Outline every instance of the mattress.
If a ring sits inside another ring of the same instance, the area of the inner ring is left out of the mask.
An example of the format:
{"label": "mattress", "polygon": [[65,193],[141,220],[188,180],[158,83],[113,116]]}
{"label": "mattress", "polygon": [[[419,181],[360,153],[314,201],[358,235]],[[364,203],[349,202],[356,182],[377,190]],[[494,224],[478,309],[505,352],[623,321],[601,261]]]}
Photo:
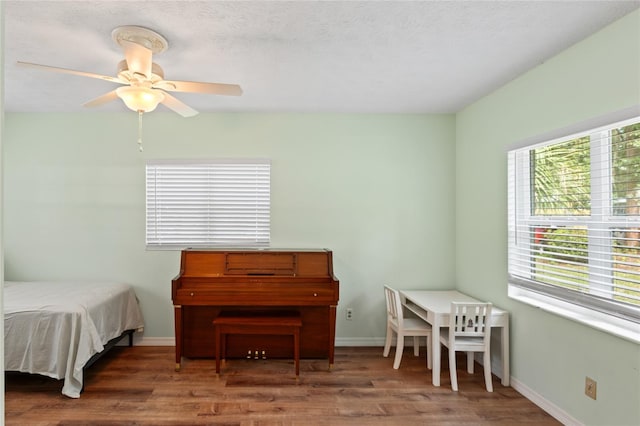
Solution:
{"label": "mattress", "polygon": [[127,284],[115,283],[71,282],[9,282],[4,283],[5,371],[17,371],[48,376],[57,379],[64,379],[62,394],[72,398],[79,398],[83,385],[83,367],[94,354],[101,352],[108,341],[119,336],[126,330],[141,330],[144,326],[142,314],[133,288]]}

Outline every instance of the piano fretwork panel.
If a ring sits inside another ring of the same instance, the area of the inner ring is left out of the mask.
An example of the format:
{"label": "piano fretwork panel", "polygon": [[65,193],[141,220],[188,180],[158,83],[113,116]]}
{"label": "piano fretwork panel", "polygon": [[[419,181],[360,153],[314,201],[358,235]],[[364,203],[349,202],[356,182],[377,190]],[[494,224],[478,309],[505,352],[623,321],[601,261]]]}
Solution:
{"label": "piano fretwork panel", "polygon": [[[213,319],[223,311],[238,311],[257,312],[287,310],[299,311],[303,322],[300,339],[301,358],[328,358],[333,365],[334,352],[336,311],[339,294],[339,282],[333,275],[332,252],[328,250],[269,250],[184,250],[181,255],[180,273],[172,282],[172,299],[174,304],[176,345],[176,369],[180,368],[181,358],[215,358]],[[285,336],[244,336],[229,336],[226,349],[228,357],[245,357],[248,351],[265,351],[269,358],[291,357],[291,345]]]}
{"label": "piano fretwork panel", "polygon": [[288,276],[295,276],[297,271],[296,257],[296,253],[279,253],[259,252],[251,253],[243,252],[241,253],[227,253],[226,258],[225,273],[229,275],[235,274],[239,275]]}

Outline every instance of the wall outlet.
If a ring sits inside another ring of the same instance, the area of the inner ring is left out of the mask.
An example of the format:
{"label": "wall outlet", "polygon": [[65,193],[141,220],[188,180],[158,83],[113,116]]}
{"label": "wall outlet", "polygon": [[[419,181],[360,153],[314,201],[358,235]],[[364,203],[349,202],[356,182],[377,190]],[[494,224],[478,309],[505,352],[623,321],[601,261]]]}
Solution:
{"label": "wall outlet", "polygon": [[346,311],[346,319],[348,320],[352,320],[353,318],[353,309],[351,308],[347,308]]}
{"label": "wall outlet", "polygon": [[597,382],[591,378],[590,377],[586,377],[585,384],[585,395],[593,399],[594,400],[596,400]]}

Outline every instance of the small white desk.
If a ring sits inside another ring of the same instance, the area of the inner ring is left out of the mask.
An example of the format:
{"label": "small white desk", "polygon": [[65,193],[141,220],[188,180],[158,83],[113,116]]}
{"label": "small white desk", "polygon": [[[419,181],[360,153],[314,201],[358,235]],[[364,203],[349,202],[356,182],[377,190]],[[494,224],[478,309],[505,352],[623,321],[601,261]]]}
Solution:
{"label": "small white desk", "polygon": [[[400,294],[404,299],[403,303],[408,309],[432,325],[432,346],[433,350],[432,369],[432,382],[434,386],[440,386],[440,372],[441,368],[440,327],[448,327],[451,308],[451,302],[481,302],[459,291],[440,291],[400,290]],[[501,328],[501,344],[502,378],[501,383],[505,386],[509,386],[509,313],[494,306],[492,307],[491,326]]]}

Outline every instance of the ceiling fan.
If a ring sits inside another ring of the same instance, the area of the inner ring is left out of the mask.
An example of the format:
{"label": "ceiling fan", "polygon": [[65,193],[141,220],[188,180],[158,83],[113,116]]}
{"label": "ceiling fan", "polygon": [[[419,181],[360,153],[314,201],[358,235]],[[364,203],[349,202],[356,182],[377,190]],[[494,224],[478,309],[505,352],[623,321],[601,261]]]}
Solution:
{"label": "ceiling fan", "polygon": [[119,62],[118,67],[117,78],[88,72],[18,61],[19,65],[29,67],[110,81],[122,85],[114,90],[85,103],[85,107],[94,107],[121,98],[127,107],[141,114],[145,112],[153,111],[159,102],[184,117],[190,117],[199,113],[167,92],[185,92],[235,96],[239,96],[243,93],[240,85],[230,84],[165,80],[162,68],[152,61],[152,54],[164,52],[168,46],[168,42],[164,37],[152,30],[137,26],[123,26],[112,30],[112,39],[124,49],[125,59]]}

